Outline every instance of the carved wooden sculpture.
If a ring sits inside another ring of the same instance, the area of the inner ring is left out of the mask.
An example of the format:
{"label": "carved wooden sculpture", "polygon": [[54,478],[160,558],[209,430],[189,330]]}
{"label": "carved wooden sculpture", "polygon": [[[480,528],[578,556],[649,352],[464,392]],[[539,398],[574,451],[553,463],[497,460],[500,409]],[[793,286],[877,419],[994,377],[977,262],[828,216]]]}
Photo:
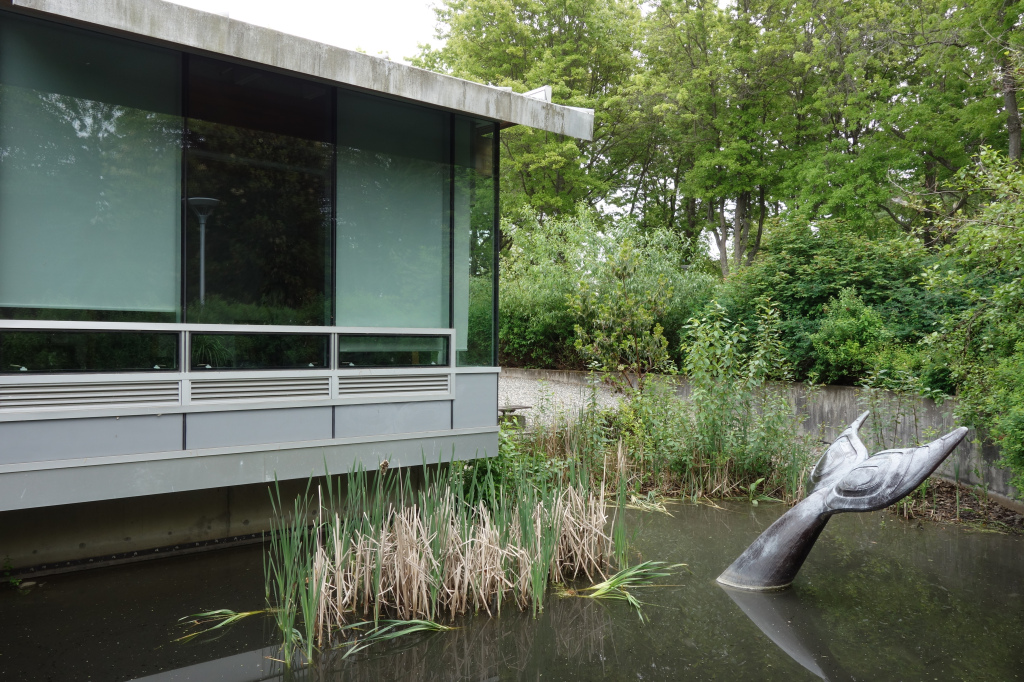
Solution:
{"label": "carved wooden sculpture", "polygon": [[784,589],[790,585],[830,517],[836,513],[878,510],[890,506],[917,488],[942,462],[964,438],[968,429],[961,427],[928,444],[915,448],[887,450],[870,457],[858,435],[858,430],[868,415],[866,411],[845,430],[820,459],[810,477],[810,494],[770,526],[717,579],[720,584],[739,589],[760,591]]}

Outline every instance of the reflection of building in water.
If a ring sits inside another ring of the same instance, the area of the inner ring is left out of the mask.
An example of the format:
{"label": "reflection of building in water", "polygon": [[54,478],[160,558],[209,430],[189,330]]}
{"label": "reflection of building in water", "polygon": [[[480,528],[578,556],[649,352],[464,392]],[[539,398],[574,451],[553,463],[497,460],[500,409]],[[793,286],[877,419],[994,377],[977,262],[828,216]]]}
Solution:
{"label": "reflection of building in water", "polygon": [[[349,470],[354,463],[408,465],[440,457],[469,458],[497,451],[496,332],[498,145],[500,128],[521,123],[569,137],[591,137],[594,113],[432,73],[154,0],[125,3],[74,3],[40,0],[24,10],[17,1],[0,8],[0,515],[0,540],[16,567],[251,533],[263,529],[265,491],[238,487]],[[71,529],[66,518],[90,518],[89,526]]]}

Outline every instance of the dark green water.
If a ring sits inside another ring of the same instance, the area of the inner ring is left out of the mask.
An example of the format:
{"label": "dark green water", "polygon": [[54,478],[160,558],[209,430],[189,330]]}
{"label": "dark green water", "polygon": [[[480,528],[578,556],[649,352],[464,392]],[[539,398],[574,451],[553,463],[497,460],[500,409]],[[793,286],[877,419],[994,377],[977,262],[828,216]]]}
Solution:
{"label": "dark green water", "polygon": [[[460,629],[370,651],[355,661],[328,661],[317,670],[301,672],[298,679],[329,681],[672,680],[1024,680],[1024,539],[898,519],[885,513],[840,515],[830,522],[791,590],[776,596],[732,596],[714,583],[714,577],[784,510],[780,505],[728,505],[721,509],[688,505],[672,505],[673,517],[638,513],[630,518],[637,558],[689,563],[691,571],[671,581],[678,585],[643,590],[649,624],[642,625],[626,604],[551,597],[541,618],[510,611],[495,619],[478,617],[462,620]],[[171,643],[180,633],[173,623],[183,615],[210,608],[254,609],[263,606],[261,548],[249,547],[49,578],[26,594],[0,591],[0,680],[127,680],[151,676],[154,681],[202,680],[245,681],[277,678],[276,664],[266,659],[274,634],[266,622],[251,618],[215,641]]]}

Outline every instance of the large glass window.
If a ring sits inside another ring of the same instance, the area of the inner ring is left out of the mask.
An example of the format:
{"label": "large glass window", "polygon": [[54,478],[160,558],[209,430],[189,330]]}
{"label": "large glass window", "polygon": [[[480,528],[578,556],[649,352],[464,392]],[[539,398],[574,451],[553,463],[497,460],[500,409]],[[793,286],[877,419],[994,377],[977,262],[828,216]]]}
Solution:
{"label": "large glass window", "polygon": [[[497,125],[489,122],[231,62],[178,52],[0,11],[0,319],[25,319],[389,328],[388,335],[345,337],[336,359],[344,366],[494,365]],[[173,333],[0,331],[0,372],[160,370],[184,364],[197,369],[330,367],[327,335],[280,333],[268,328],[265,334],[192,334],[192,356],[179,361]],[[418,336],[455,326],[457,343],[449,349],[449,337]]]}
{"label": "large glass window", "polygon": [[370,335],[343,335],[338,338],[338,348],[339,368],[362,367],[395,367],[444,366],[448,365],[448,336],[392,336]]}
{"label": "large glass window", "polygon": [[0,373],[49,372],[74,372],[78,371],[105,372],[164,370],[176,370],[178,366],[178,335],[174,333],[124,332],[60,332],[0,331]]}
{"label": "large glass window", "polygon": [[258,370],[281,369],[323,369],[328,367],[329,336],[305,334],[205,334],[193,333],[190,338],[191,352],[191,370],[234,370],[249,369]]}
{"label": "large glass window", "polygon": [[461,366],[490,366],[496,364],[495,349],[496,321],[494,313],[495,290],[495,221],[496,195],[495,164],[497,129],[493,123],[456,116],[454,123],[454,250],[453,277],[454,325],[456,330],[457,364]]}
{"label": "large glass window", "polygon": [[445,328],[449,327],[450,255],[449,205],[450,201],[449,116],[442,112],[342,90],[338,94],[337,237],[337,324],[349,326],[424,328]]}
{"label": "large glass window", "polygon": [[28,319],[177,321],[179,310],[180,152],[181,146],[180,89],[180,54],[0,13],[0,317]]}
{"label": "large glass window", "polygon": [[202,323],[320,325],[330,324],[331,218],[333,144],[332,87],[216,60],[191,57],[188,66],[186,287],[187,321]]}

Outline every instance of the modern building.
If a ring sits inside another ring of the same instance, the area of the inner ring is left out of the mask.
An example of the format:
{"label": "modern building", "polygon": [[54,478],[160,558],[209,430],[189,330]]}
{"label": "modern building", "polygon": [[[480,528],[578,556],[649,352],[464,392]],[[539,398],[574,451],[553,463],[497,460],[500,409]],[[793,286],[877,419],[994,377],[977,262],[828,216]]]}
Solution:
{"label": "modern building", "polygon": [[[445,76],[156,0],[0,0],[0,553],[23,565],[237,533],[240,498],[265,499],[265,482],[349,471],[358,462],[369,468],[493,455],[498,444],[496,342],[499,136],[502,128],[519,124],[589,140],[594,113]],[[175,508],[213,521],[172,519]]]}

